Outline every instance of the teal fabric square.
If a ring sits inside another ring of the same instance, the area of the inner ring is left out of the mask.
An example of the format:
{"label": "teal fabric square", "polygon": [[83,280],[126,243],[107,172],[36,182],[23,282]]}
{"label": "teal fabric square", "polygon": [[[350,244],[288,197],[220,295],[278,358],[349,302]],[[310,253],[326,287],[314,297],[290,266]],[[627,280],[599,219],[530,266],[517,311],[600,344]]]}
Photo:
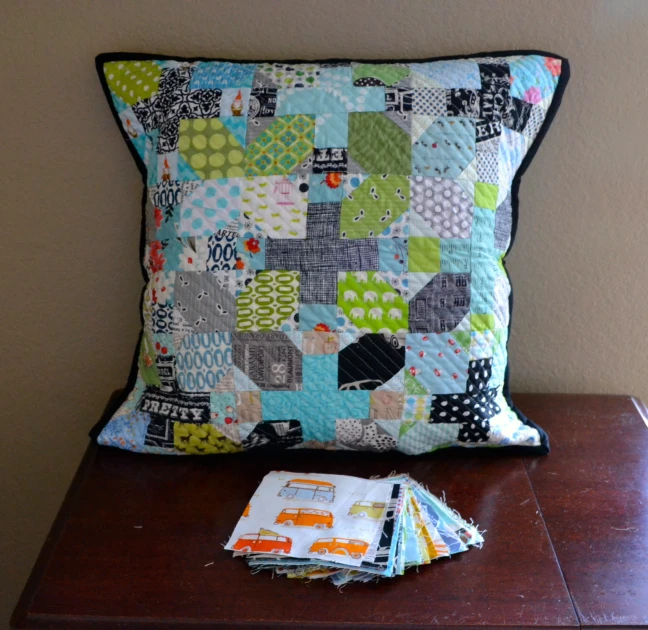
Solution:
{"label": "teal fabric square", "polygon": [[467,273],[471,271],[471,240],[467,239],[441,239],[441,272],[446,273]]}
{"label": "teal fabric square", "polygon": [[318,326],[324,325],[331,331],[335,330],[337,326],[337,306],[326,304],[301,304],[299,311],[299,331],[313,331]]}
{"label": "teal fabric square", "polygon": [[379,270],[393,273],[400,274],[408,270],[408,260],[407,239],[395,238],[387,238],[383,239],[378,239],[379,257]]}
{"label": "teal fabric square", "polygon": [[406,335],[405,371],[415,376],[417,381],[430,393],[461,393],[466,391],[467,375],[469,364],[469,355],[463,347],[457,343],[452,333],[441,333],[430,335],[410,333]]}
{"label": "teal fabric square", "polygon": [[224,393],[210,392],[210,410],[211,422],[214,424],[230,424],[236,421],[237,417],[236,412],[236,405],[235,394],[231,392]]}
{"label": "teal fabric square", "polygon": [[217,62],[200,63],[194,70],[191,81],[190,86],[192,90],[199,89],[224,89],[231,88],[252,87],[254,77],[256,70],[256,64],[249,63]]}
{"label": "teal fabric square", "polygon": [[428,452],[444,446],[449,446],[457,441],[460,425],[447,423],[440,424],[419,422],[415,422],[410,424],[403,423],[401,430],[401,435],[399,440],[398,449],[406,454],[417,455]]}
{"label": "teal fabric square", "polygon": [[242,261],[246,268],[257,270],[265,270],[265,259],[266,239],[262,238],[245,237],[237,239],[237,257]]}
{"label": "teal fabric square", "polygon": [[431,81],[431,85],[447,88],[468,88],[477,89],[481,88],[481,80],[478,64],[472,59],[447,61],[414,63],[410,66],[412,71]]}
{"label": "teal fabric square", "polygon": [[344,148],[348,147],[348,115],[345,113],[331,113],[318,115],[316,119],[315,142],[314,146],[317,148]]}
{"label": "teal fabric square", "polygon": [[339,90],[335,90],[335,94],[338,104],[336,111],[345,112],[384,112],[386,109],[385,88],[382,86],[359,87],[351,86]]}
{"label": "teal fabric square", "polygon": [[353,82],[353,72],[351,67],[347,66],[338,66],[336,67],[322,68],[320,72],[320,86],[323,88],[333,90],[340,90],[352,86]]}
{"label": "teal fabric square", "polygon": [[302,365],[304,385],[304,392],[321,392],[338,393],[338,356],[334,354],[331,355],[305,355],[302,359]]}
{"label": "teal fabric square", "polygon": [[336,203],[341,202],[344,196],[344,188],[342,184],[342,179],[336,174],[322,173],[324,174],[310,174],[309,179],[309,185],[308,198],[310,203]]}
{"label": "teal fabric square", "polygon": [[436,120],[413,142],[411,157],[413,175],[442,177],[448,179],[457,179],[476,156],[476,133],[475,120],[461,117],[441,117]]}
{"label": "teal fabric square", "polygon": [[281,420],[297,419],[299,412],[299,406],[301,399],[301,393],[284,391],[277,392],[269,391],[261,391],[261,398],[263,418],[264,421]]}
{"label": "teal fabric square", "polygon": [[492,211],[476,207],[474,211],[472,228],[471,273],[471,313],[486,314],[492,313],[494,302],[494,289],[498,268],[498,254],[495,248],[494,234],[495,222],[495,215]]}
{"label": "teal fabric square", "polygon": [[301,114],[308,115],[325,113],[339,110],[339,106],[335,98],[331,92],[318,88],[291,88],[278,91],[276,114],[278,116],[283,116]]}

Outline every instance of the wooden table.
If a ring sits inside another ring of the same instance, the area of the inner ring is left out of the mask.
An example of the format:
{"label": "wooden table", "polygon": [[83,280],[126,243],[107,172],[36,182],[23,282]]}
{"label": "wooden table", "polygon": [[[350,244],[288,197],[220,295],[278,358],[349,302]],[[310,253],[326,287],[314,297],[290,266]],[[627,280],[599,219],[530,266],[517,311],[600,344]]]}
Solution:
{"label": "wooden table", "polygon": [[[648,627],[648,435],[643,404],[630,397],[609,396],[517,395],[520,408],[549,431],[553,450],[548,457],[522,457],[501,452],[445,451],[424,457],[296,451],[273,457],[217,456],[206,458],[144,456],[90,445],[12,617],[12,628],[281,628],[356,629],[394,628],[609,627]],[[445,491],[449,504],[487,529],[485,546],[407,573],[403,577],[362,585],[349,585],[340,592],[330,583],[272,579],[268,573],[252,575],[244,561],[221,548],[264,473],[276,468],[365,476],[407,471],[437,494]]]}

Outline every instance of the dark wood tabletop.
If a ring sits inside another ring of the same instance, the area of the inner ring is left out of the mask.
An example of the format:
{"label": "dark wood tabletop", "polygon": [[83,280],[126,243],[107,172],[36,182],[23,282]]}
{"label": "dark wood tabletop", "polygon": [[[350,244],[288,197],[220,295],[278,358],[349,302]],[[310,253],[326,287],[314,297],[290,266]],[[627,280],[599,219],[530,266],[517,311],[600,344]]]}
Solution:
{"label": "dark wood tabletop", "polygon": [[[179,628],[212,627],[354,629],[396,628],[607,627],[648,627],[648,433],[641,403],[628,396],[519,395],[515,402],[550,433],[552,452],[547,456],[520,456],[501,451],[443,451],[421,457],[337,452],[293,451],[271,456],[230,455],[201,458],[139,455],[90,445],[13,615],[12,628]],[[339,591],[329,582],[305,582],[251,573],[243,560],[222,548],[262,476],[274,469],[370,476],[406,471],[436,494],[446,493],[448,504],[486,529],[486,545],[376,584],[351,584]]]}

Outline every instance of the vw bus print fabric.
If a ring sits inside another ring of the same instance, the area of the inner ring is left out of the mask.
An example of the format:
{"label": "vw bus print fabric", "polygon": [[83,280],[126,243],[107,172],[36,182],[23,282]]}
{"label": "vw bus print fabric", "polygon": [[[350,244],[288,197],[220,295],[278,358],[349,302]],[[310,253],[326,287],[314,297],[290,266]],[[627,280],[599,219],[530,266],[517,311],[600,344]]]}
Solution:
{"label": "vw bus print fabric", "polygon": [[144,265],[147,277],[137,375],[127,400],[101,430],[98,443],[142,452],[186,454],[226,453],[272,447],[389,451],[419,454],[448,446],[524,446],[541,453],[549,450],[545,432],[516,412],[507,394],[507,351],[510,284],[503,263],[516,226],[518,181],[558,105],[568,74],[566,61],[544,53],[513,53],[417,62],[236,62],[174,59],[122,54],[98,56],[98,71],[115,116],[143,174],[146,187]]}
{"label": "vw bus print fabric", "polygon": [[266,475],[246,507],[225,548],[243,556],[253,570],[267,569],[278,575],[307,579],[330,578],[337,586],[354,581],[366,581],[403,575],[407,568],[428,564],[433,560],[466,551],[470,545],[482,545],[483,538],[477,527],[467,522],[407,475],[398,475],[383,479],[366,479],[339,475],[275,472]]}

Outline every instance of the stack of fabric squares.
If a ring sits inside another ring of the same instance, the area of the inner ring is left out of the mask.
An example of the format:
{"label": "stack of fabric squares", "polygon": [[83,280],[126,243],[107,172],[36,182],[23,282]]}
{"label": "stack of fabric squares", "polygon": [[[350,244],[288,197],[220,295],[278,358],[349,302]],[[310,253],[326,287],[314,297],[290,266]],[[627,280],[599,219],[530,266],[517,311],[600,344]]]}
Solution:
{"label": "stack of fabric squares", "polygon": [[470,545],[482,545],[483,537],[476,525],[467,522],[419,483],[404,474],[381,479],[367,479],[339,475],[295,473],[275,471],[266,475],[251,499],[225,548],[233,551],[235,556],[244,556],[253,571],[266,569],[291,578],[330,578],[336,585],[402,575],[407,568],[427,564],[434,560],[467,550]]}

